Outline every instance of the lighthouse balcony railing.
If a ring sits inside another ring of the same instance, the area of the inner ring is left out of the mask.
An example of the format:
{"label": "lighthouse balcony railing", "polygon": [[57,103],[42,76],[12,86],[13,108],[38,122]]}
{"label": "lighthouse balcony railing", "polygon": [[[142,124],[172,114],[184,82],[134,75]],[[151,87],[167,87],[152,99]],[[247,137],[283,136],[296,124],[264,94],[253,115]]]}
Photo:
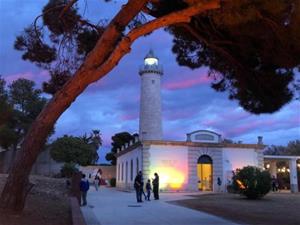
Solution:
{"label": "lighthouse balcony railing", "polygon": [[154,64],[152,65],[141,65],[139,68],[139,74],[148,73],[156,73],[161,74],[163,73],[163,69],[162,65],[158,65]]}

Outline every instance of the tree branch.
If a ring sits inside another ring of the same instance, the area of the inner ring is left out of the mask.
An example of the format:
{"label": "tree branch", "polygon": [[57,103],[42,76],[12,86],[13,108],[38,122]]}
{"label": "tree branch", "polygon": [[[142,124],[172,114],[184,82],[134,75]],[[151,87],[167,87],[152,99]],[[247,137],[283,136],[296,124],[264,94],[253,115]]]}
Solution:
{"label": "tree branch", "polygon": [[[168,15],[155,19],[147,23],[140,27],[135,28],[128,33],[127,36],[122,39],[116,47],[113,52],[110,56],[108,60],[104,61],[106,62],[98,68],[96,74],[101,74],[109,72],[118,62],[122,57],[130,51],[130,47],[133,42],[138,38],[151,32],[159,28],[180,23],[185,23],[189,22],[192,16],[199,14],[208,10],[217,9],[220,7],[220,0],[213,0],[206,3],[200,3],[196,5],[190,7],[183,10],[168,14]],[[100,76],[99,77],[95,77],[94,81],[98,80]]]}
{"label": "tree branch", "polygon": [[[88,54],[94,57],[88,57],[84,64],[88,67],[92,64],[92,67],[97,67],[101,65],[109,56],[115,47],[118,41],[122,37],[122,33],[125,29],[128,24],[145,6],[148,0],[129,0],[127,4],[123,6],[121,10],[118,13],[111,21],[105,30],[103,34],[92,51]],[[104,48],[110,49],[107,52],[106,50],[104,55],[103,52],[98,50]]]}
{"label": "tree branch", "polygon": [[61,19],[66,12],[79,0],[71,0],[64,8],[61,12],[59,16],[59,19]]}

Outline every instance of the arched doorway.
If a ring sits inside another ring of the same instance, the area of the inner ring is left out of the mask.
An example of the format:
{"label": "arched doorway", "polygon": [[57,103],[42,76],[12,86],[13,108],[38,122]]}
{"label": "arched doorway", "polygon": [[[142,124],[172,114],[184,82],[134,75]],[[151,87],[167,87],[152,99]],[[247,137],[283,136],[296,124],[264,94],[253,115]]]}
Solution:
{"label": "arched doorway", "polygon": [[198,189],[202,191],[212,191],[212,186],[213,182],[212,178],[213,170],[213,163],[211,157],[207,155],[203,155],[199,157],[197,165],[198,184]]}

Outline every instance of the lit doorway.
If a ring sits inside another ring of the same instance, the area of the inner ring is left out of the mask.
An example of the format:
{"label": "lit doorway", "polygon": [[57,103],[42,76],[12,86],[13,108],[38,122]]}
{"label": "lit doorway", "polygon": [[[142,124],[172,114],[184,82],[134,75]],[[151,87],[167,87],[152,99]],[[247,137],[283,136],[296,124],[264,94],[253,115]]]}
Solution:
{"label": "lit doorway", "polygon": [[207,155],[203,155],[199,157],[197,166],[198,184],[198,189],[202,191],[212,191],[212,183],[213,185],[212,175],[213,171],[212,170],[212,165],[213,165],[211,157]]}

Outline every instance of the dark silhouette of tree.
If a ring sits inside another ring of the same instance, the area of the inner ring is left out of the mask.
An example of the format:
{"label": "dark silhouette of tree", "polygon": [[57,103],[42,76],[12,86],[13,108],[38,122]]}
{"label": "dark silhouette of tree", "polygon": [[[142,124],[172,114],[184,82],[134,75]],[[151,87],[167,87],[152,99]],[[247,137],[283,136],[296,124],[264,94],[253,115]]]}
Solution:
{"label": "dark silhouette of tree", "polygon": [[267,147],[264,152],[265,155],[294,155],[299,156],[300,154],[300,140],[292,140],[294,141],[289,141],[287,146],[280,146],[272,145]]}
{"label": "dark silhouette of tree", "polygon": [[[173,44],[173,51],[176,55],[179,65],[186,66],[193,69],[205,66],[209,68],[209,76],[213,78],[212,88],[220,92],[228,91],[230,100],[238,100],[240,106],[251,113],[257,114],[264,113],[272,113],[278,111],[282,106],[291,101],[296,90],[292,85],[294,76],[300,65],[300,5],[299,1],[283,1],[279,0],[271,1],[224,1],[222,8],[193,17],[190,23],[177,24],[166,29],[174,35]],[[177,1],[178,8],[183,8],[182,1]]]}
{"label": "dark silhouette of tree", "polygon": [[100,130],[92,130],[92,131],[88,137],[87,134],[85,134],[80,138],[84,141],[83,142],[91,146],[93,150],[93,159],[90,163],[94,164],[97,163],[98,159],[99,159],[98,150],[102,145],[102,140]]}
{"label": "dark silhouette of tree", "polygon": [[90,164],[95,161],[94,147],[88,143],[85,142],[82,138],[65,135],[65,136],[58,138],[50,145],[50,154],[53,159],[59,162],[80,164],[78,165],[86,166]]}
{"label": "dark silhouette of tree", "polygon": [[41,96],[41,90],[34,88],[35,84],[33,81],[21,78],[12,82],[6,90],[5,83],[4,79],[0,78],[0,146],[6,150],[11,149],[16,150],[17,148],[23,140],[29,128],[32,123],[36,118],[43,108],[47,102],[45,98]]}
{"label": "dark silhouette of tree", "polygon": [[135,136],[137,136],[137,134],[135,134],[131,135],[130,133],[126,132],[119,132],[121,133],[117,133],[111,137],[112,141],[111,146],[112,144],[111,152],[107,153],[105,157],[107,161],[110,161],[112,165],[116,165],[116,159],[115,154],[117,153],[117,149],[122,147],[125,144],[135,140]]}

